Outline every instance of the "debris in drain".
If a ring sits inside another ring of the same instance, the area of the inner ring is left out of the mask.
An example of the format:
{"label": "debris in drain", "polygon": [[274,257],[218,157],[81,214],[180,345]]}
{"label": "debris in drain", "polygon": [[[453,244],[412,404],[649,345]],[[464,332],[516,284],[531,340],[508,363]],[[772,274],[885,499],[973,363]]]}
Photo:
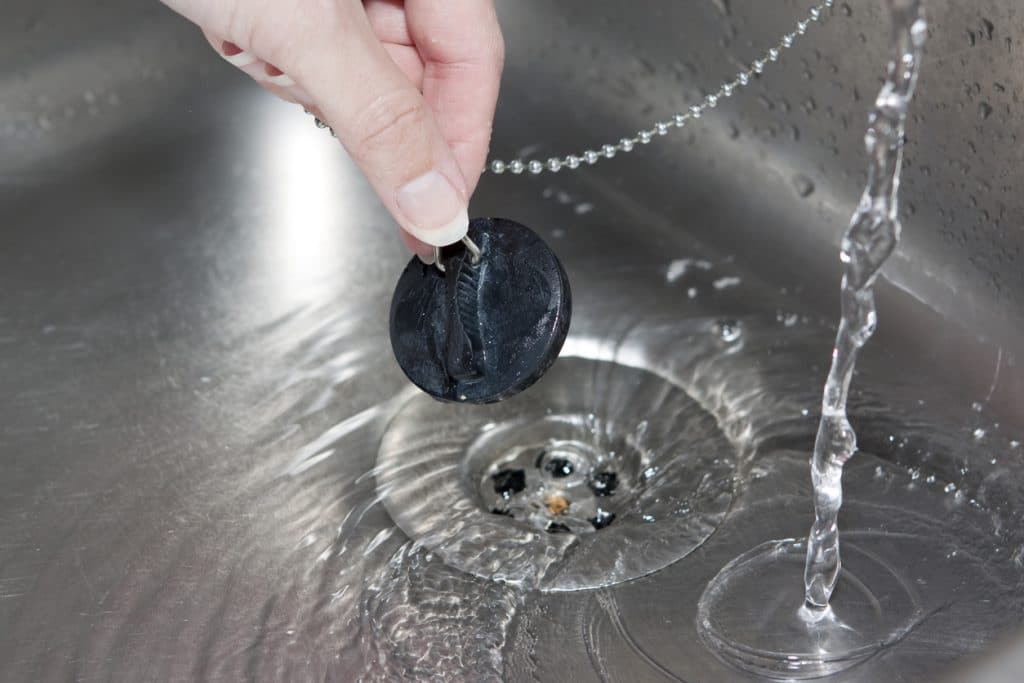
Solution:
{"label": "debris in drain", "polygon": [[523,470],[519,469],[512,470],[508,469],[503,469],[492,475],[492,479],[494,487],[494,491],[506,499],[524,490],[526,486],[525,473]]}
{"label": "debris in drain", "polygon": [[512,513],[507,509],[495,507],[491,509],[491,513],[493,514],[507,516],[511,517]]}
{"label": "debris in drain", "polygon": [[568,459],[562,458],[553,458],[544,463],[544,470],[550,474],[553,478],[563,478],[572,475],[574,471],[573,465]]}
{"label": "debris in drain", "polygon": [[544,502],[549,513],[554,516],[560,515],[566,512],[570,508],[570,503],[564,496],[558,495],[554,495],[546,498]]}
{"label": "debris in drain", "polygon": [[606,511],[600,508],[598,508],[596,515],[588,520],[593,526],[595,530],[599,530],[607,526],[613,522],[615,518],[615,513]]}
{"label": "debris in drain", "polygon": [[614,494],[618,484],[616,472],[597,472],[588,483],[590,490],[597,496],[610,496]]}
{"label": "debris in drain", "polygon": [[549,522],[545,530],[550,533],[571,533],[571,529],[567,526],[563,524],[555,522]]}

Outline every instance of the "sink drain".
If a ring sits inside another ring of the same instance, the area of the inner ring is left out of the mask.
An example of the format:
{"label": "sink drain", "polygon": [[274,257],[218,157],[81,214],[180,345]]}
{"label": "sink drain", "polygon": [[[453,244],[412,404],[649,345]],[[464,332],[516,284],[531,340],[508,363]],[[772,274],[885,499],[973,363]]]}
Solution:
{"label": "sink drain", "polygon": [[557,415],[526,423],[515,423],[485,431],[468,450],[468,463],[475,477],[480,470],[478,489],[482,508],[496,514],[508,516],[546,533],[570,533],[582,535],[605,529],[624,513],[644,488],[643,464],[646,458],[633,439],[620,439],[602,448],[584,439],[603,430],[600,422],[593,416]]}
{"label": "sink drain", "polygon": [[665,567],[698,547],[718,526],[732,499],[735,453],[712,416],[680,387],[649,371],[604,361],[563,357],[540,383],[521,396],[491,406],[463,406],[440,403],[419,395],[400,408],[384,436],[375,472],[380,498],[400,529],[451,565],[478,576],[554,591],[595,588],[633,579]]}

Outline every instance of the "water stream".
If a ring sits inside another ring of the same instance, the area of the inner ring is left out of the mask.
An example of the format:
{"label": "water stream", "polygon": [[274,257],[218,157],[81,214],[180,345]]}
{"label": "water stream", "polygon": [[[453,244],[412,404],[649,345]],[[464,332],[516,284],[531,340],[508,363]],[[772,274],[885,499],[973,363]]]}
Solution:
{"label": "water stream", "polygon": [[859,351],[874,332],[877,321],[872,287],[879,271],[899,242],[901,226],[898,216],[898,196],[904,137],[904,123],[917,81],[922,48],[927,38],[927,27],[922,0],[890,0],[891,26],[894,54],[889,64],[887,79],[876,98],[864,144],[869,158],[868,182],[841,246],[841,258],[845,266],[841,295],[842,314],[822,403],[822,415],[815,442],[812,466],[815,513],[815,522],[808,536],[805,575],[805,597],[808,607],[825,610],[837,583],[840,568],[838,517],[842,499],[841,478],[844,464],[856,453],[856,436],[847,418],[848,394]]}
{"label": "water stream", "polygon": [[[838,604],[830,603],[841,577],[839,514],[843,499],[842,476],[844,467],[857,451],[857,439],[846,414],[850,387],[859,352],[874,332],[877,322],[873,286],[880,270],[899,242],[901,226],[898,216],[898,193],[904,141],[904,124],[917,81],[922,48],[928,35],[922,0],[889,0],[892,53],[886,76],[869,117],[865,146],[869,158],[868,181],[848,230],[841,241],[841,259],[845,266],[841,289],[841,317],[825,387],[811,465],[815,519],[805,544],[791,539],[764,542],[726,565],[710,583],[701,599],[698,618],[704,640],[727,661],[752,672],[773,677],[814,678],[848,669],[902,639],[927,617],[917,588],[881,549],[872,548],[879,540],[863,535],[848,547],[857,561],[841,575],[846,585]],[[804,569],[802,601],[794,593],[796,582],[794,571],[802,559]],[[755,609],[761,612],[758,629],[749,627]]]}

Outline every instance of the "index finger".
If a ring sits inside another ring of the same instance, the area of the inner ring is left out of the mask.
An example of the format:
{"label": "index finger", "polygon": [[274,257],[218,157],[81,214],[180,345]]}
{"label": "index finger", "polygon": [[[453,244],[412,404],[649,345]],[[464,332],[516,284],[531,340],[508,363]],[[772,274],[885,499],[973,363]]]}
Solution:
{"label": "index finger", "polygon": [[504,58],[504,43],[492,0],[406,0],[405,5],[409,32],[424,63],[423,95],[434,113],[442,134],[449,144],[462,172],[470,195],[475,188],[487,159]]}

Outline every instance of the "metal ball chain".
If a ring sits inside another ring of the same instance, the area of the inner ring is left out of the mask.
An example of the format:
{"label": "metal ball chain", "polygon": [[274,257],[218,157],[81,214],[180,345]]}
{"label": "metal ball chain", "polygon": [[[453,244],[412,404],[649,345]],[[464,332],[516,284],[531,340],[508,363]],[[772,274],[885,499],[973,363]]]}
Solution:
{"label": "metal ball chain", "polygon": [[[755,60],[746,68],[738,73],[733,80],[723,83],[714,93],[707,95],[701,103],[690,107],[688,111],[675,113],[669,120],[656,122],[652,128],[639,130],[635,136],[622,138],[617,144],[605,144],[598,150],[586,150],[581,154],[550,158],[545,162],[536,159],[527,161],[516,159],[510,161],[492,160],[485,169],[494,174],[503,174],[507,172],[518,175],[527,172],[536,176],[545,171],[556,173],[563,169],[575,170],[584,164],[593,165],[601,159],[611,159],[619,153],[629,153],[639,144],[647,145],[656,136],[664,136],[671,130],[685,127],[691,120],[697,119],[750,83],[755,76],[762,74],[767,65],[778,60],[782,51],[792,47],[800,36],[804,35],[812,23],[824,20],[825,16],[824,10],[832,8],[835,0],[823,0],[810,9],[806,18],[799,21],[792,32],[786,34],[760,58]],[[333,136],[335,131],[318,118],[314,121],[319,128],[327,128]]]}

